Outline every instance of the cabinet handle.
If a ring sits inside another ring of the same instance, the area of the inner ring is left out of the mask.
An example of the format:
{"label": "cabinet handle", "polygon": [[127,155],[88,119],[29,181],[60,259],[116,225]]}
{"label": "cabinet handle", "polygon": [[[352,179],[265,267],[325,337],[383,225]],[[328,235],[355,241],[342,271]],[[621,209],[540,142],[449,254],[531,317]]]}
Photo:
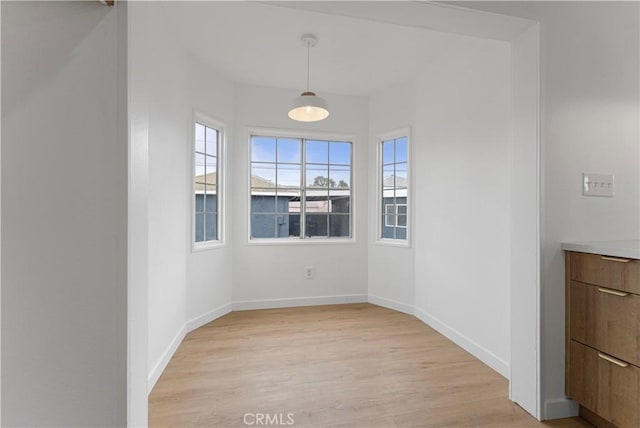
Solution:
{"label": "cabinet handle", "polygon": [[631,259],[619,258],[615,257],[601,256],[601,258],[602,260],[618,262],[623,263],[627,263],[631,261]]}
{"label": "cabinet handle", "polygon": [[599,286],[598,291],[601,292],[617,296],[622,297],[628,296],[630,294],[626,292],[622,292],[605,288],[600,287]]}
{"label": "cabinet handle", "polygon": [[620,367],[624,368],[628,366],[628,363],[619,360],[604,354],[600,353],[598,353],[598,357],[614,364]]}

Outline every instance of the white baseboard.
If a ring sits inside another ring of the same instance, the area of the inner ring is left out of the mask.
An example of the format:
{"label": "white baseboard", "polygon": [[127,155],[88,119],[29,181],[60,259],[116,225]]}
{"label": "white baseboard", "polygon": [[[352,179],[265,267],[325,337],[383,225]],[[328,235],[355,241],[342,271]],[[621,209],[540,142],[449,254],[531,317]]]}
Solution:
{"label": "white baseboard", "polygon": [[368,301],[366,293],[358,295],[344,295],[320,296],[293,298],[256,300],[244,301],[233,301],[232,310],[235,311],[280,308],[307,306],[356,303],[365,303]]}
{"label": "white baseboard", "polygon": [[168,364],[186,335],[186,326],[183,326],[171,342],[159,360],[148,375],[147,392],[149,394],[166,368]]}
{"label": "white baseboard", "polygon": [[464,335],[421,309],[415,306],[414,311],[415,316],[423,322],[431,327],[467,351],[507,379],[509,379],[510,372],[509,363],[502,359]]}
{"label": "white baseboard", "polygon": [[148,394],[150,393],[169,363],[171,359],[184,339],[186,334],[224,315],[232,311],[232,304],[230,303],[212,310],[185,323],[185,324],[171,342],[159,360],[148,375]]}
{"label": "white baseboard", "polygon": [[185,328],[187,333],[188,333],[206,324],[231,312],[232,310],[232,303],[227,304],[219,307],[210,311],[187,322]]}
{"label": "white baseboard", "polygon": [[414,306],[394,300],[381,297],[376,295],[368,294],[368,302],[372,304],[401,312],[410,315],[414,315]]}
{"label": "white baseboard", "polygon": [[543,420],[547,420],[578,416],[579,409],[577,402],[574,401],[567,398],[562,398],[558,399],[550,400],[545,401],[544,409],[544,413]]}

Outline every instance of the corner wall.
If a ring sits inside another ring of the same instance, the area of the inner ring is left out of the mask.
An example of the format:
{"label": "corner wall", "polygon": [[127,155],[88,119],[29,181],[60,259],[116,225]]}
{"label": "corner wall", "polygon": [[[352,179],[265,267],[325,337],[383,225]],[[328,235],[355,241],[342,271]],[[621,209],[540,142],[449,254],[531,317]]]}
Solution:
{"label": "corner wall", "polygon": [[[379,166],[378,155],[378,135],[409,127],[411,133],[414,133],[416,108],[416,86],[414,80],[378,91],[370,97],[369,108],[369,141],[368,178],[370,183],[368,207],[369,207],[368,256],[368,298],[369,302],[413,314],[415,289],[414,276],[414,241],[412,232],[407,247],[378,242],[379,227],[377,214],[379,210],[378,191],[374,183],[378,183]],[[409,207],[413,208],[415,204],[413,197],[415,195],[413,183],[410,179]],[[416,220],[413,209],[409,216],[410,221],[409,230],[415,227]],[[420,142],[414,140],[410,134],[410,155]],[[416,164],[412,156],[409,166],[409,174],[413,175]]]}
{"label": "corner wall", "polygon": [[[131,59],[137,73],[132,79],[132,89],[138,98],[132,124],[139,120],[147,124],[148,165],[147,208],[148,231],[148,278],[147,291],[148,323],[147,390],[151,390],[186,334],[190,331],[230,311],[232,279],[229,238],[231,219],[227,216],[227,245],[198,251],[192,251],[191,207],[192,203],[192,146],[194,111],[218,120],[226,125],[227,139],[232,140],[233,110],[233,85],[191,56],[172,32],[166,21],[165,5],[157,2],[129,2],[132,18],[130,39],[139,54]],[[233,152],[227,151],[227,160],[231,165]]]}
{"label": "corner wall", "polygon": [[2,2],[2,309],[2,426],[125,426],[127,422],[127,153],[126,46],[121,43],[126,30],[126,15],[96,2]]}
{"label": "corner wall", "polygon": [[511,148],[510,73],[510,43],[472,38],[461,39],[459,44],[441,56],[416,81],[416,125],[413,139],[414,165],[420,165],[414,170],[415,218],[415,306],[416,316],[435,328],[503,375],[509,377],[510,341],[509,333],[510,319],[509,303],[510,289],[510,170]]}
{"label": "corner wall", "polygon": [[[541,325],[543,418],[550,419],[569,416],[576,413],[576,406],[564,396],[564,307],[565,303],[563,255],[559,244],[564,241],[625,240],[640,239],[640,81],[640,5],[636,2],[611,1],[547,2],[473,2],[455,2],[466,7],[537,20],[541,27],[541,131],[542,153],[542,253],[541,260],[542,290]],[[581,193],[581,172],[610,173],[615,175],[616,194],[614,198],[583,197]]]}

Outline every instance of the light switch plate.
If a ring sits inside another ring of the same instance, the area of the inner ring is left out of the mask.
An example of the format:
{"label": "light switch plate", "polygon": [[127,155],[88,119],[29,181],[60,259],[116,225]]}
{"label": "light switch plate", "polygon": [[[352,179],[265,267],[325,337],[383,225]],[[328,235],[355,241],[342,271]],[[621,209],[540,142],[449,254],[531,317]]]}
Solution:
{"label": "light switch plate", "polygon": [[585,196],[613,197],[615,189],[614,182],[614,175],[610,174],[582,173],[582,186],[583,192],[581,193]]}

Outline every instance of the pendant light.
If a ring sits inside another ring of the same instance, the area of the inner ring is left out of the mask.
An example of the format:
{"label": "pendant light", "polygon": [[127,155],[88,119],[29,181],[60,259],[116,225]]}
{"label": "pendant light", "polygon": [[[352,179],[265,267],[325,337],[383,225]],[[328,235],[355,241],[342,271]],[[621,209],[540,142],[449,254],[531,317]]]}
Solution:
{"label": "pendant light", "polygon": [[307,47],[307,86],[306,91],[302,92],[300,96],[296,97],[288,114],[291,119],[302,122],[313,122],[323,120],[329,116],[328,106],[326,100],[318,96],[313,92],[309,91],[310,59],[310,48],[316,45],[318,41],[317,37],[312,34],[304,34],[301,38],[303,45]]}

